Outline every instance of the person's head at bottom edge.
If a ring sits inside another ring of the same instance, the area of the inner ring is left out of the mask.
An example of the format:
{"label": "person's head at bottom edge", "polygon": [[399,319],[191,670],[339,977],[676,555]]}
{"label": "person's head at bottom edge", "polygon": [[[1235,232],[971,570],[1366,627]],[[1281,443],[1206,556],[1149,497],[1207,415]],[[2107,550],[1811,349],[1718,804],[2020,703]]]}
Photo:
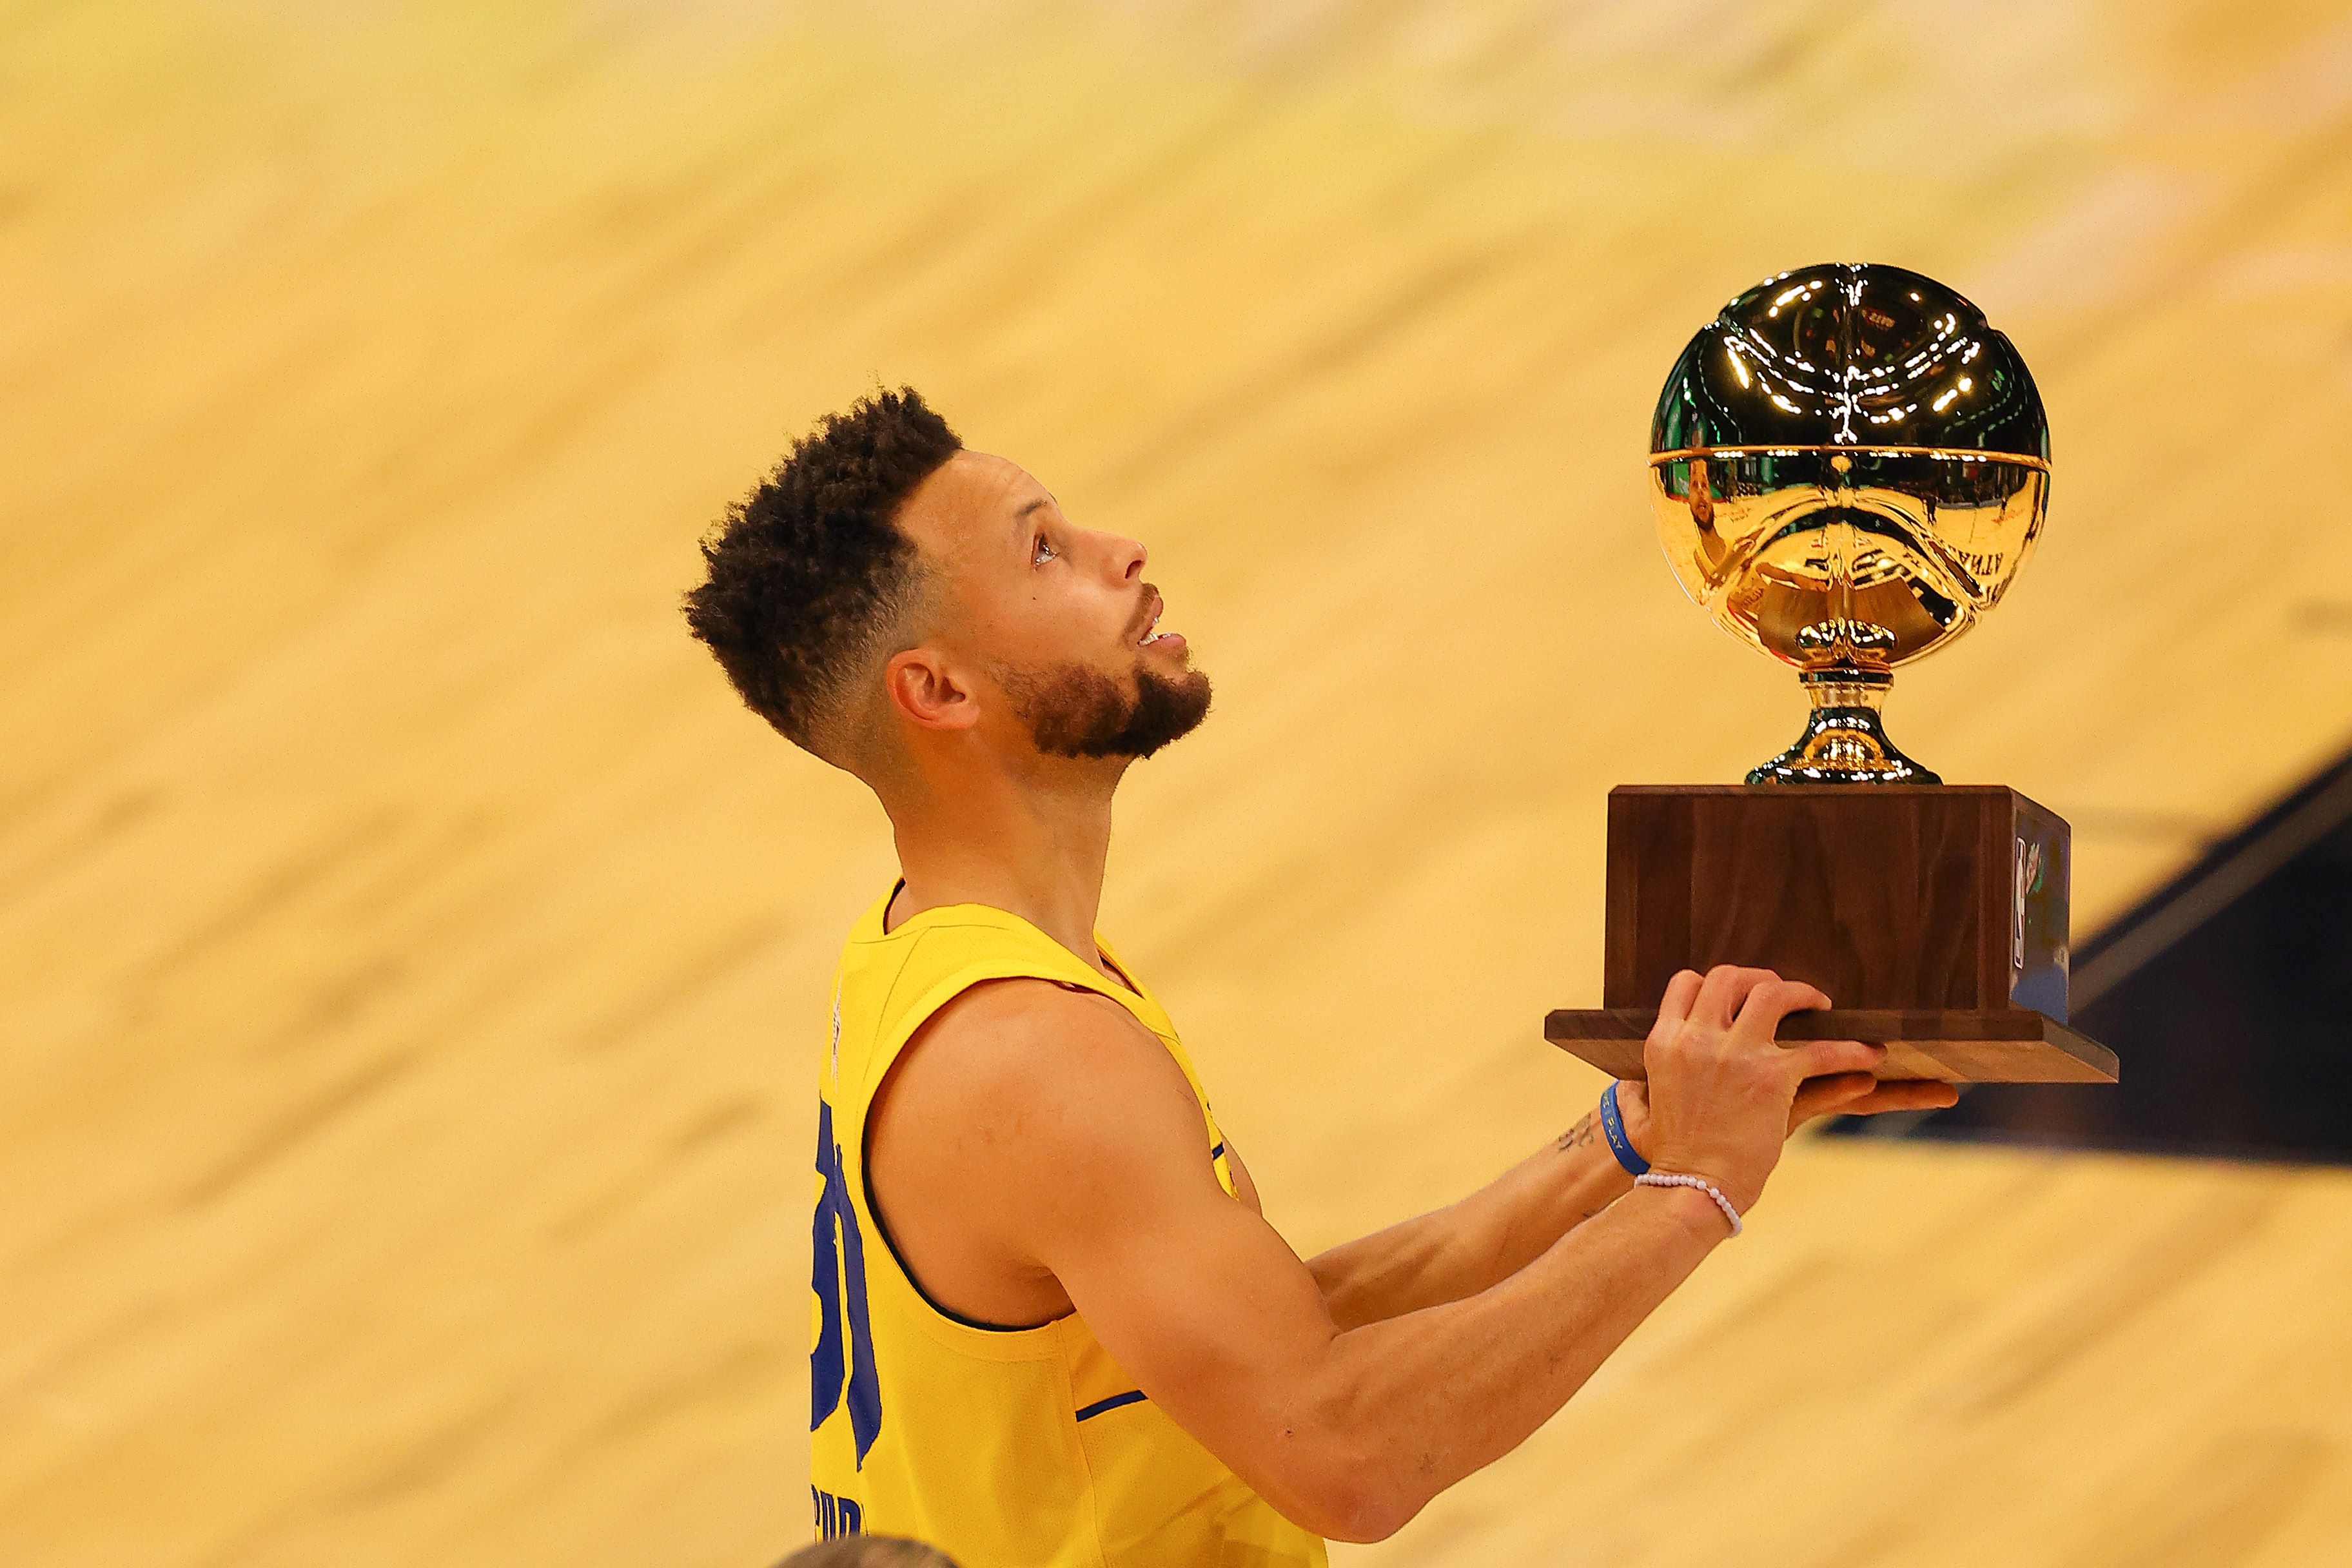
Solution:
{"label": "person's head at bottom edge", "polygon": [[951,1558],[934,1548],[913,1540],[885,1536],[852,1535],[821,1542],[793,1552],[777,1564],[774,1568],[958,1568]]}

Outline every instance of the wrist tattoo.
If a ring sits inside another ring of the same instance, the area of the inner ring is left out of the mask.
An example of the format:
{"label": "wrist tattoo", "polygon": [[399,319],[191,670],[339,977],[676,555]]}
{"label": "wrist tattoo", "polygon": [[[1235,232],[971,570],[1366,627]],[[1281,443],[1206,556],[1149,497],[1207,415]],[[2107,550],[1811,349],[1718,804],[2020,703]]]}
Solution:
{"label": "wrist tattoo", "polygon": [[1599,1127],[1599,1114],[1597,1110],[1589,1113],[1557,1141],[1556,1148],[1563,1152],[1574,1147],[1589,1146],[1593,1141]]}

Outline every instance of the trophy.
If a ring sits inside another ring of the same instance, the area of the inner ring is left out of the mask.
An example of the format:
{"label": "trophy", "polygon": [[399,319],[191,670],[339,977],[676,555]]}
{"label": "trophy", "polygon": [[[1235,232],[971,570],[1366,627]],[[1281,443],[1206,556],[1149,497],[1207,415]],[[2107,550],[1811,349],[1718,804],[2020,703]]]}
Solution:
{"label": "trophy", "polygon": [[1648,493],[1667,558],[1685,592],[1733,636],[1794,668],[1812,709],[1796,742],[1733,786],[1618,786],[1609,796],[1604,1006],[1550,1013],[1546,1037],[1619,1079],[1643,1077],[1642,1047],[1673,973],[1728,963],[1767,967],[1825,991],[1834,1008],[1789,1016],[1780,1038],[1857,1038],[1887,1045],[1880,1077],[1958,1081],[2116,1081],[2114,1053],[2066,1026],[2069,828],[2057,816],[2007,786],[1947,785],[1890,742],[1880,715],[1895,668],[1956,639],[1995,605],[2031,552],[2045,515],[2049,481],[2047,417],[2021,356],[1966,299],[1926,277],[1887,265],[1827,264],[1780,274],[1733,299],[1691,342],[1669,374],[1653,421]]}

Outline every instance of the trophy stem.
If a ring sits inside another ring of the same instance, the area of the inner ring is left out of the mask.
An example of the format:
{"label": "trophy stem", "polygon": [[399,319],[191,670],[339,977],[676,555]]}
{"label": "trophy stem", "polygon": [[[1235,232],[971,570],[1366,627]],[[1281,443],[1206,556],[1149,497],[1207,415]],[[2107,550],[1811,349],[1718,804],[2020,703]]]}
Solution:
{"label": "trophy stem", "polygon": [[1813,706],[1803,732],[1790,748],[1748,773],[1747,784],[1940,784],[1940,777],[1907,758],[1885,737],[1879,713],[1893,678],[1889,670],[1835,666],[1804,671],[1800,678]]}

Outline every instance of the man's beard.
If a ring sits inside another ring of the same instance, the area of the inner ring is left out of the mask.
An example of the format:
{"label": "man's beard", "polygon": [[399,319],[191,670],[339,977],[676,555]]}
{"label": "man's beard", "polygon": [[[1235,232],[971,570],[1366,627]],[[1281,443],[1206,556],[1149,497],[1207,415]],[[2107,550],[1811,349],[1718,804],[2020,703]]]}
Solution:
{"label": "man's beard", "polygon": [[1128,687],[1104,672],[1075,663],[1036,670],[999,669],[994,673],[1041,752],[1070,758],[1147,757],[1197,727],[1208,712],[1212,693],[1207,676],[1190,670],[1176,679],[1139,667]]}

